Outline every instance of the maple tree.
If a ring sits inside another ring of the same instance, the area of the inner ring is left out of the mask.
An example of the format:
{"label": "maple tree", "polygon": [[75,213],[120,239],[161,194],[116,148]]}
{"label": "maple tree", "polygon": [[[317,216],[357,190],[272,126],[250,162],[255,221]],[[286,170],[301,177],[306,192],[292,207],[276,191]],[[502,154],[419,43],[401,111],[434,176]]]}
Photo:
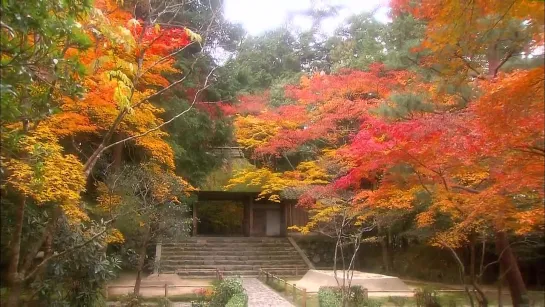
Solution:
{"label": "maple tree", "polygon": [[[166,123],[158,117],[162,110],[149,103],[150,99],[181,83],[181,79],[172,83],[167,79],[166,74],[179,74],[179,70],[173,69],[173,56],[187,45],[201,42],[200,36],[183,27],[162,28],[147,21],[138,21],[112,1],[96,1],[93,8],[86,2],[40,5],[21,23],[21,10],[29,9],[24,5],[2,4],[2,8],[10,18],[8,24],[2,23],[2,31],[9,36],[2,35],[2,77],[2,104],[2,186],[2,194],[15,203],[14,220],[8,265],[9,296],[7,306],[18,306],[23,287],[44,273],[45,266],[79,249],[85,249],[90,242],[98,241],[103,245],[123,240],[121,233],[112,227],[115,216],[96,226],[82,205],[81,195],[85,190],[89,174],[102,152],[115,145],[108,145],[114,135],[121,136],[122,142],[132,140],[152,160],[170,170],[174,168],[172,148],[163,138],[167,135],[158,129]],[[79,235],[85,240],[75,242],[53,252],[53,237],[64,227],[60,220],[67,220],[75,235],[81,223],[86,225]],[[45,221],[42,228],[29,231],[24,226],[30,207],[44,208]],[[81,159],[87,156],[76,144],[87,144],[101,137],[104,142],[84,164]],[[45,257],[37,263],[32,260],[40,249],[46,249]],[[59,10],[64,12],[47,19],[49,12]],[[22,242],[29,235],[38,238],[31,242]],[[65,12],[62,5],[71,6]]]}
{"label": "maple tree", "polygon": [[[298,86],[286,86],[285,93],[294,103],[275,107],[266,105],[268,96],[243,96],[233,112],[231,105],[223,107],[229,112],[238,114],[235,119],[235,133],[238,143],[244,147],[259,166],[267,167],[267,170],[249,170],[241,172],[233,179],[229,187],[251,181],[253,186],[258,186],[260,176],[262,184],[273,181],[264,177],[287,179],[281,185],[264,188],[262,195],[268,194],[272,195],[282,190],[281,186],[325,184],[332,180],[334,171],[326,169],[335,166],[325,161],[338,149],[347,144],[356,131],[361,115],[377,107],[395,89],[411,81],[411,73],[404,71],[387,71],[383,65],[376,64],[368,72],[348,71],[338,75],[315,75],[311,77],[302,77]],[[313,173],[322,174],[314,177]],[[306,168],[312,166],[312,171]]]}
{"label": "maple tree", "polygon": [[106,179],[98,184],[99,195],[98,200],[99,211],[102,216],[117,216],[114,226],[118,229],[110,237],[110,243],[122,243],[128,238],[137,247],[138,263],[136,268],[137,274],[134,289],[134,295],[140,295],[140,286],[146,257],[147,245],[156,240],[164,240],[178,238],[187,234],[192,220],[186,217],[187,210],[186,199],[194,188],[180,177],[153,162],[149,162],[139,165],[126,165],[120,170],[107,174]]}
{"label": "maple tree", "polygon": [[[470,243],[477,234],[487,232],[495,234],[497,253],[503,266],[510,269],[505,272],[515,306],[524,305],[526,292],[507,234],[525,235],[542,229],[544,223],[542,206],[544,162],[543,63],[533,67],[521,65],[521,59],[543,46],[543,3],[470,1],[391,1],[393,18],[405,18],[409,14],[422,21],[426,28],[422,43],[413,48],[418,71],[389,70],[380,64],[371,65],[368,71],[340,72],[334,75],[317,75],[301,78],[300,84],[285,86],[285,95],[291,99],[287,105],[273,106],[267,93],[261,96],[258,110],[248,112],[248,96],[244,96],[237,108],[241,110],[235,120],[237,141],[250,153],[258,170],[247,169],[231,180],[232,184],[262,185],[264,193],[276,198],[279,190],[295,186],[308,186],[314,183],[295,179],[289,175],[303,161],[312,161],[321,166],[328,176],[315,184],[327,186],[312,188],[299,199],[300,204],[312,208],[323,199],[335,199],[342,191],[354,193],[351,205],[357,209],[363,221],[385,223],[398,219],[416,216],[414,222],[417,227],[430,230],[433,234],[429,243],[452,250]],[[486,299],[481,292],[478,303],[486,305]],[[329,216],[319,209],[316,216]],[[304,232],[314,228],[312,220]],[[232,115],[238,112],[227,108]]]}
{"label": "maple tree", "polygon": [[[76,96],[82,93],[78,78],[82,73],[80,61],[65,56],[68,46],[82,51],[91,46],[90,41],[83,31],[78,29],[76,20],[89,11],[90,7],[88,2],[70,1],[59,3],[39,3],[35,1],[17,2],[2,2],[1,45],[1,117],[2,207],[13,212],[13,217],[8,256],[6,276],[10,289],[7,306],[17,306],[23,283],[31,281],[48,261],[61,256],[47,254],[43,261],[36,263],[34,257],[43,244],[51,246],[52,236],[51,231],[59,216],[64,214],[75,224],[88,218],[79,206],[80,192],[84,190],[85,180],[81,173],[83,166],[75,156],[66,154],[58,142],[58,136],[45,126],[39,126],[40,121],[48,117],[58,106],[58,98],[64,95]],[[26,208],[36,204],[44,213],[49,213],[42,234],[36,235],[34,240],[23,249],[24,240],[23,236]],[[57,31],[60,27],[71,31]],[[59,12],[49,17],[51,11]]]}
{"label": "maple tree", "polygon": [[[129,12],[117,9],[115,3],[108,1],[100,1],[95,4],[97,9],[82,26],[95,35],[94,48],[81,52],[71,49],[66,52],[70,55],[79,57],[89,70],[89,74],[83,81],[88,91],[83,100],[75,100],[67,97],[61,107],[64,112],[50,118],[47,123],[58,134],[64,137],[71,137],[81,142],[78,136],[89,134],[102,139],[98,148],[94,150],[83,167],[87,177],[102,153],[107,149],[123,143],[129,139],[134,141],[136,146],[142,148],[150,158],[170,167],[174,167],[172,150],[164,139],[166,133],[156,128],[165,123],[160,117],[163,110],[153,105],[150,99],[181,82],[170,83],[163,74],[177,74],[181,72],[173,68],[175,54],[193,42],[200,43],[201,37],[185,28],[171,27],[162,29],[158,24],[154,26],[147,21],[135,20]],[[109,144],[114,136],[118,136],[116,145]]]}

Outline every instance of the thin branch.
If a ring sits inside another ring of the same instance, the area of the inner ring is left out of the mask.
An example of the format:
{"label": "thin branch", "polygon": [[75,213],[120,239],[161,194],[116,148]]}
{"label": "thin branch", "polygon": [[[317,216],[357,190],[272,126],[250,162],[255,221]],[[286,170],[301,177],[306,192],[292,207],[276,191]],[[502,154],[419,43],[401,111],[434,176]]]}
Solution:
{"label": "thin branch", "polygon": [[139,77],[144,75],[148,72],[153,68],[158,65],[166,61],[170,58],[185,50],[187,48],[195,43],[196,42],[190,42],[192,43],[188,44],[181,48],[161,58],[155,62],[149,67],[145,70],[139,74]]}
{"label": "thin branch", "polygon": [[164,126],[167,125],[176,119],[182,116],[186,113],[190,111],[193,107],[200,93],[205,90],[209,86],[208,82],[211,75],[216,68],[213,68],[207,76],[205,80],[204,86],[197,91],[191,104],[188,108],[174,116],[170,119],[157,126],[142,133],[124,139],[110,144],[110,145],[104,147],[102,151],[104,151],[112,147],[125,142],[138,138],[142,137],[151,133],[158,130]]}
{"label": "thin branch", "polygon": [[421,185],[429,195],[433,195],[432,194],[429,189],[425,186],[422,180],[420,173],[417,171],[415,171],[416,174],[418,178]]}
{"label": "thin branch", "polygon": [[443,246],[447,247],[451,252],[455,259],[459,267],[460,279],[461,283],[463,284],[466,294],[467,294],[470,301],[470,305],[473,307],[474,305],[473,298],[470,293],[466,283],[465,282],[464,278],[465,274],[465,269],[464,265],[456,252],[453,248],[446,244],[443,244]]}
{"label": "thin branch", "polygon": [[462,60],[466,67],[477,74],[477,78],[483,79],[482,72],[480,72],[476,69],[473,67],[472,67],[471,63],[457,52],[456,53],[455,51],[454,56]]}
{"label": "thin branch", "polygon": [[295,170],[295,167],[294,167],[285,153],[282,153],[282,155],[288,163],[292,169],[293,170]]}
{"label": "thin branch", "polygon": [[494,70],[493,73],[493,77],[497,77],[496,76],[500,68],[514,55],[515,51],[514,47],[513,49],[510,50],[503,58]]}
{"label": "thin branch", "polygon": [[545,150],[542,149],[538,147],[515,147],[514,149],[518,151],[527,153],[543,157],[545,157]]}
{"label": "thin branch", "polygon": [[[105,227],[102,231],[96,234],[83,243],[76,245],[63,251],[64,252],[57,253],[45,258],[29,273],[22,279],[26,281],[37,273],[41,267],[45,266],[49,261],[55,259],[73,251],[82,247],[92,242],[107,231],[109,227]],[[114,220],[109,220],[112,221]]]}
{"label": "thin branch", "polygon": [[478,194],[481,192],[479,191],[468,187],[457,185],[453,185],[455,186],[451,186],[451,189],[457,189],[461,190],[474,194]]}

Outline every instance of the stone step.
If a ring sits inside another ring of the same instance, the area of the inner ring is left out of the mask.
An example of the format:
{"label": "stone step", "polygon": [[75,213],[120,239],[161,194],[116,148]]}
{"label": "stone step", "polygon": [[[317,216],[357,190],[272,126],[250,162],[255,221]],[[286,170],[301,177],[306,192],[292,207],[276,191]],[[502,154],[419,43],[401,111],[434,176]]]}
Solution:
{"label": "stone step", "polygon": [[[209,270],[172,270],[170,271],[166,271],[163,273],[175,273],[180,276],[184,278],[192,278],[215,277],[216,275],[216,270],[207,271]],[[259,275],[259,271],[251,270],[245,270],[241,271],[219,271],[224,276],[233,276],[256,277]],[[276,270],[268,271],[278,276],[284,277],[289,276],[302,276],[307,272],[302,270],[300,271],[290,270],[292,269],[286,270],[278,269]]]}
{"label": "stone step", "polygon": [[273,269],[292,270],[308,270],[307,266],[302,264],[294,265],[279,266],[257,265],[245,265],[241,264],[235,265],[208,265],[204,266],[186,265],[161,264],[161,272],[172,270],[180,269],[187,270],[198,270],[205,269],[214,270],[216,269],[229,271],[246,270],[252,270],[259,271],[260,269],[267,270]]}
{"label": "stone step", "polygon": [[301,276],[309,269],[296,250],[286,238],[250,238],[244,237],[226,238],[220,237],[216,238],[210,237],[205,238],[198,237],[176,242],[167,242],[162,244],[160,269],[161,273],[173,272],[185,278],[214,278],[218,269],[226,276],[240,275],[245,276],[257,276],[261,268],[281,276]]}
{"label": "stone step", "polygon": [[276,244],[280,245],[291,244],[286,238],[282,240],[237,240],[233,241],[207,240],[188,240],[173,242],[163,242],[161,246],[174,246],[186,244],[189,245],[200,245],[205,244],[209,245],[218,244],[222,245],[233,244],[247,245],[252,244],[260,244],[269,245]]}
{"label": "stone step", "polygon": [[170,254],[182,252],[201,252],[205,251],[224,252],[249,252],[253,251],[260,252],[293,252],[296,250],[292,247],[267,247],[249,246],[244,248],[240,247],[187,247],[165,248],[161,248],[161,254]]}
{"label": "stone step", "polygon": [[268,259],[262,260],[243,260],[245,261],[237,260],[198,260],[176,259],[172,259],[168,258],[161,261],[162,264],[169,265],[196,265],[200,266],[207,265],[234,265],[242,263],[248,265],[274,266],[293,265],[305,265],[305,263],[302,259],[298,259],[292,258],[285,260],[272,260]]}
{"label": "stone step", "polygon": [[187,254],[179,254],[177,255],[172,255],[166,256],[162,254],[161,261],[170,260],[196,260],[207,261],[224,260],[247,261],[265,261],[274,260],[283,261],[287,261],[295,259],[299,260],[301,258],[295,256],[292,254],[288,254],[274,255],[268,254],[246,255],[220,255],[216,254],[212,255],[208,254],[203,255]]}
{"label": "stone step", "polygon": [[[161,267],[165,269],[169,268],[173,268],[181,270],[198,270],[202,269],[204,270],[208,269],[212,270],[217,269],[224,271],[244,271],[249,270],[258,271],[265,266],[255,265],[247,265],[243,264],[229,265],[217,265],[219,266],[211,265],[197,265],[199,266],[191,265],[180,265],[162,264]],[[287,265],[283,266],[273,267],[269,266],[266,268],[275,269],[290,270],[301,269],[305,269],[308,267],[301,265]]]}
{"label": "stone step", "polygon": [[187,242],[286,242],[288,238],[282,237],[202,237],[196,236],[198,237],[189,237],[181,239],[177,241],[165,242],[162,244],[173,244]]}
{"label": "stone step", "polygon": [[280,255],[284,254],[289,255],[297,254],[297,251],[295,249],[269,250],[257,249],[249,248],[247,249],[210,249],[188,250],[162,250],[160,255],[193,255],[191,254],[200,255],[210,254],[233,255],[267,255],[265,254],[274,255]]}
{"label": "stone step", "polygon": [[256,247],[292,247],[291,243],[287,242],[280,242],[276,243],[270,242],[254,242],[256,243],[248,242],[227,242],[209,243],[187,242],[178,243],[162,244],[162,248],[166,248],[189,247],[245,247],[249,246]]}
{"label": "stone step", "polygon": [[[185,276],[180,276],[186,279],[214,279],[215,275],[204,276],[200,275],[183,275]],[[245,275],[233,274],[229,275],[229,274],[223,276],[227,278],[237,277],[240,276],[246,278],[258,278],[258,274],[256,273],[257,274]],[[279,277],[283,279],[289,280],[292,279],[292,280],[299,279],[303,276],[301,275],[276,275]]]}

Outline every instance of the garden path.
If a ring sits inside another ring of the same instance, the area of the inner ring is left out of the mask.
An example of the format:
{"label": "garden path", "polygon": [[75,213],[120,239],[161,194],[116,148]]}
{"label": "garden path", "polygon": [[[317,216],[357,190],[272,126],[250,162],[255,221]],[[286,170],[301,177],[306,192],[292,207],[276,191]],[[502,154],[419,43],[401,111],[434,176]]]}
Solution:
{"label": "garden path", "polygon": [[256,278],[243,278],[243,286],[248,296],[248,307],[294,307],[294,305],[289,302],[279,294],[264,284]]}

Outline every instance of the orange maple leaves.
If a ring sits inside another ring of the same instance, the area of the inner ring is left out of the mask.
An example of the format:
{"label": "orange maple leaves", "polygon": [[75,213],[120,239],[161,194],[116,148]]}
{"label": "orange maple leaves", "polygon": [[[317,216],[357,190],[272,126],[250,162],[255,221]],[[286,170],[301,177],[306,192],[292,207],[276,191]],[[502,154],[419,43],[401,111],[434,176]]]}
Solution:
{"label": "orange maple leaves", "polygon": [[[99,137],[107,132],[123,110],[127,112],[116,132],[123,137],[129,137],[141,134],[163,123],[160,117],[164,110],[155,106],[146,99],[160,89],[167,86],[171,83],[165,78],[165,74],[177,74],[181,72],[173,67],[173,58],[169,54],[191,43],[193,33],[183,28],[163,28],[143,23],[132,18],[131,14],[119,8],[111,1],[98,1],[95,5],[95,9],[89,18],[81,21],[84,28],[88,29],[89,35],[94,37],[94,47],[81,54],[70,48],[66,55],[70,57],[77,56],[86,67],[88,73],[84,81],[88,93],[81,99],[64,98],[64,102],[61,106],[62,112],[48,119],[46,124],[61,137],[73,137],[79,140]],[[164,141],[166,133],[157,129],[131,143],[143,149],[150,158],[171,168],[174,167],[172,148]]]}

